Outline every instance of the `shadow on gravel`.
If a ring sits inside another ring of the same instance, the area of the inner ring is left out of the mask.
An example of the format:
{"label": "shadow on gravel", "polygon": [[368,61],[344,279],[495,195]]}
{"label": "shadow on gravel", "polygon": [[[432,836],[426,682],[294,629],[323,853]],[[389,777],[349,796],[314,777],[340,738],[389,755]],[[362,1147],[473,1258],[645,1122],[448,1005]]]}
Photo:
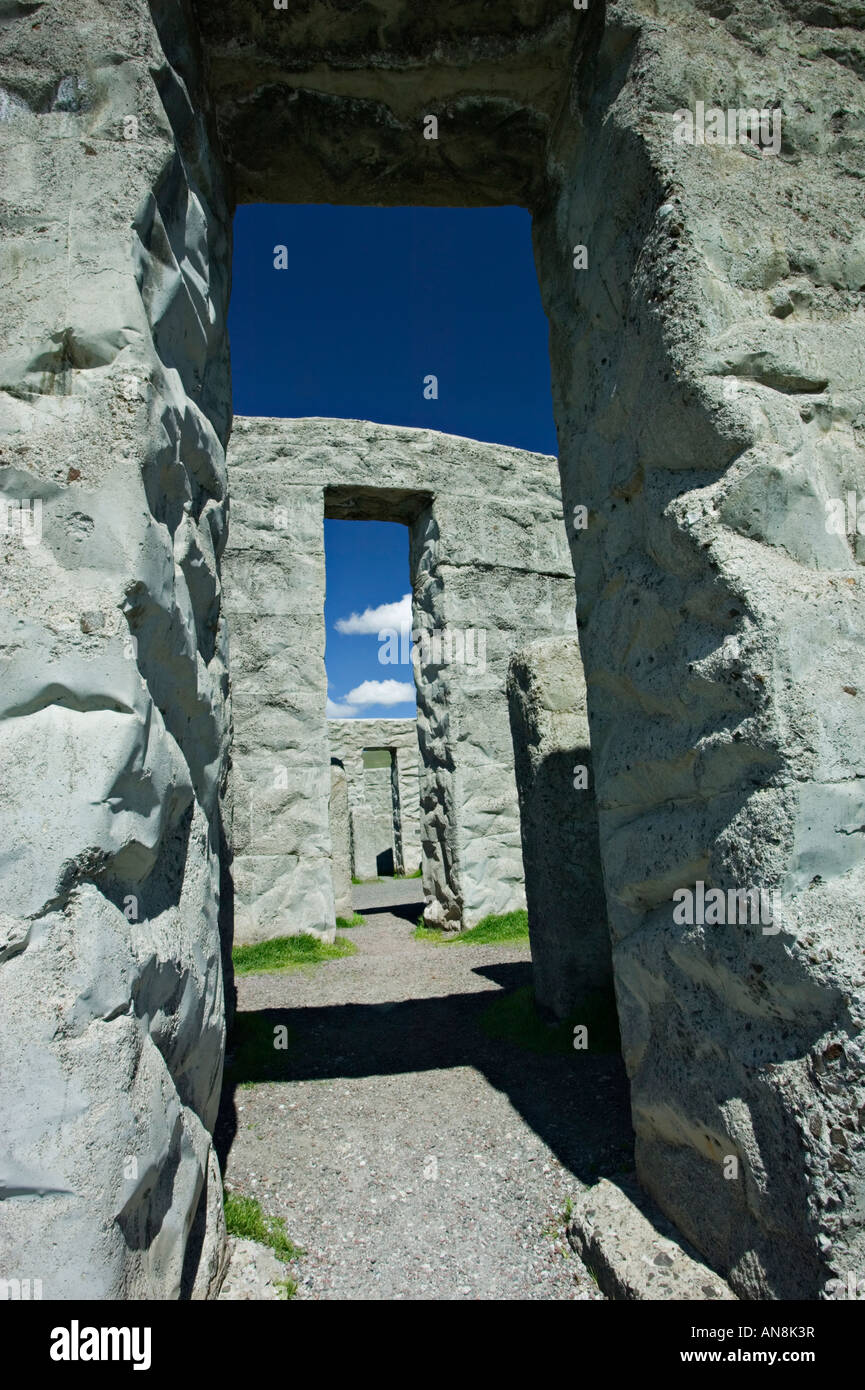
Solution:
{"label": "shadow on gravel", "polygon": [[375,918],[381,916],[395,916],[410,922],[414,925],[423,912],[425,905],[424,899],[420,898],[417,902],[402,904],[395,904],[358,909],[370,925],[375,925]]}
{"label": "shadow on gravel", "polygon": [[[514,1108],[571,1172],[586,1183],[633,1169],[633,1142],[626,1075],[621,1057],[613,1054],[536,1055],[514,1043],[488,1038],[481,1026],[481,1017],[501,995],[497,990],[389,1003],[270,1009],[237,1014],[237,1028],[231,1038],[215,1142],[223,1171],[237,1128],[234,1092],[247,1081],[289,1082],[416,1073],[418,1086],[424,1086],[424,1072],[457,1067],[476,1067],[496,1089],[506,1094]],[[532,966],[526,962],[480,966],[477,972],[511,992],[531,984]],[[287,1048],[274,1048],[275,1029],[286,1028]]]}

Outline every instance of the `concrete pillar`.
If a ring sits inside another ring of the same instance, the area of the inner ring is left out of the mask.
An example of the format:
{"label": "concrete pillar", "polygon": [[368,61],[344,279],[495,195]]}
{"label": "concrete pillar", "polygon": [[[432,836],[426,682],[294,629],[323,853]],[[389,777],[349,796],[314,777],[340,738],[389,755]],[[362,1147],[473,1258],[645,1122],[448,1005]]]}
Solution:
{"label": "concrete pillar", "polygon": [[351,873],[351,836],[347,782],[345,770],[339,762],[331,760],[331,788],[329,813],[332,854],[331,866],[335,911],[336,916],[348,919],[353,915]]}
{"label": "concrete pillar", "polygon": [[535,994],[539,1006],[562,1019],[573,1014],[579,1005],[612,992],[612,959],[601,863],[584,683],[577,638],[552,638],[532,644],[512,656],[508,684],[516,776],[520,803],[522,845]]}

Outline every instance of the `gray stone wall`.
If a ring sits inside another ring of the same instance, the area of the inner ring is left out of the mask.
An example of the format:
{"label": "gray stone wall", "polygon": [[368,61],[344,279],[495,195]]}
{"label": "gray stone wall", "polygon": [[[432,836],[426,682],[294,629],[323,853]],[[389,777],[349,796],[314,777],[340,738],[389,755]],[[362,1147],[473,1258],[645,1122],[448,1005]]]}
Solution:
{"label": "gray stone wall", "polygon": [[[505,686],[509,653],[527,640],[574,630],[574,598],[553,458],[420,430],[349,421],[236,419],[231,443],[232,533],[225,563],[226,606],[231,620],[235,735],[234,754],[236,933],[241,940],[304,930],[332,935],[334,919],[327,816],[328,723],[325,716],[323,516],[398,520],[409,525],[415,636],[414,674],[418,695],[417,733],[421,755],[420,817],[427,919],[451,930],[472,925],[487,914],[525,906],[518,808]],[[366,863],[360,877],[375,876],[375,863]],[[355,854],[366,833],[358,826]],[[406,811],[414,799],[400,795]]]}
{"label": "gray stone wall", "polygon": [[229,734],[226,645],[218,566],[226,531],[225,445],[231,416],[225,321],[230,268],[229,217],[184,7],[131,3],[117,7],[84,1],[4,10],[2,30],[2,231],[3,331],[0,349],[0,573],[0,815],[0,964],[2,1156],[0,1160],[0,1275],[41,1278],[45,1299],[158,1299],[207,1296],[219,1280],[224,1238],[221,1182],[210,1139],[219,1097],[225,1027],[219,922],[221,793]]}

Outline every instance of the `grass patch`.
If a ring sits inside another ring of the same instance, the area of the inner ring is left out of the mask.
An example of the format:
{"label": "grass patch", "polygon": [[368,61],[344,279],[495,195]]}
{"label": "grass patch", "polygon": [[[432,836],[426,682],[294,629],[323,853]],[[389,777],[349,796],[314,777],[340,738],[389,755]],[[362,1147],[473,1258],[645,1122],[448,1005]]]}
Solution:
{"label": "grass patch", "polygon": [[380,877],[367,878],[367,879],[357,877],[354,875],[351,876],[351,883],[355,885],[371,883],[379,883],[383,881]]}
{"label": "grass patch", "polygon": [[432,944],[443,946],[452,944],[454,937],[439,930],[427,928],[424,924],[424,920],[422,916],[417,919],[416,925],[413,935],[413,939],[428,942]]}
{"label": "grass patch", "polygon": [[339,937],[332,943],[326,943],[316,936],[308,934],[275,938],[261,942],[234,948],[232,955],[236,975],[254,973],[298,969],[356,953],[357,948],[354,943]]}
{"label": "grass patch", "polygon": [[353,913],[350,918],[336,917],[336,927],[346,929],[366,925],[366,920],[360,913]]}
{"label": "grass patch", "polygon": [[286,1262],[298,1258],[307,1252],[293,1243],[287,1234],[284,1218],[267,1216],[262,1212],[259,1202],[254,1198],[226,1191],[224,1193],[224,1209],[228,1235],[243,1239],[251,1239],[272,1249],[278,1258]]}
{"label": "grass patch", "polygon": [[419,918],[414,934],[414,939],[441,945],[477,945],[500,944],[529,941],[528,914],[524,908],[504,914],[491,914],[483,918],[475,927],[459,933],[445,933],[440,930],[427,928],[423,923],[423,917]]}
{"label": "grass patch", "polygon": [[456,941],[460,944],[492,944],[521,941],[528,942],[529,938],[528,913],[524,908],[500,915],[491,914],[485,917],[474,927],[458,935]]}
{"label": "grass patch", "polygon": [[588,1046],[581,1051],[597,1054],[619,1053],[621,1048],[614,994],[599,993],[587,998],[568,1020],[550,1025],[537,1011],[532,986],[526,986],[517,990],[506,992],[497,997],[481,1016],[481,1027],[488,1036],[499,1041],[506,1041],[532,1052],[545,1055],[581,1053],[573,1047],[575,1025],[586,1025]]}
{"label": "grass patch", "polygon": [[393,876],[395,881],[407,881],[422,878],[422,869],[420,866],[417,870],[410,874],[396,875]]}
{"label": "grass patch", "polygon": [[289,1278],[285,1278],[287,1279],[274,1281],[274,1287],[279,1291],[278,1297],[283,1300],[290,1300],[294,1298],[297,1292],[298,1285],[296,1280]]}

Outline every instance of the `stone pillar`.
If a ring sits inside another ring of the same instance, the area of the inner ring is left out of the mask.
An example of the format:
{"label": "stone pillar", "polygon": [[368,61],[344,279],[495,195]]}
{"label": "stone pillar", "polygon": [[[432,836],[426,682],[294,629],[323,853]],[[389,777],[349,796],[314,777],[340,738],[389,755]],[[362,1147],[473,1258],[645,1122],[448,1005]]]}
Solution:
{"label": "stone pillar", "polygon": [[0,866],[0,1002],[4,1034],[0,1082],[5,1141],[0,1177],[0,1245],[3,1277],[40,1277],[45,1299],[167,1299],[206,1296],[218,1283],[224,1250],[221,1181],[211,1142],[222,1076],[224,1015],[219,909],[221,802],[228,735],[226,637],[218,567],[226,536],[225,446],[231,415],[225,320],[230,268],[230,224],[206,100],[188,38],[191,19],[185,4],[62,2],[5,13],[2,27],[4,208],[0,258],[3,286],[0,641],[2,862]]}
{"label": "stone pillar", "polygon": [[491,495],[482,507],[468,511],[460,498],[441,493],[412,529],[412,571],[414,578],[415,677],[418,701],[426,921],[447,930],[471,927],[487,915],[525,908],[519,813],[506,689],[508,663],[513,649],[546,634],[561,634],[574,630],[573,591],[566,554],[566,538],[556,495],[547,495],[542,470],[528,468],[521,474],[522,495],[518,500]]}
{"label": "stone pillar", "polygon": [[399,777],[395,749],[391,749],[390,777],[393,833],[393,871],[395,875],[404,875],[403,840],[403,832]]}
{"label": "stone pillar", "polygon": [[584,682],[577,638],[554,638],[536,642],[518,652],[511,659],[508,684],[515,767],[520,804],[522,846],[535,992],[538,1005],[562,1019],[574,1013],[578,1006],[612,989],[612,962],[600,854]]}
{"label": "stone pillar", "polygon": [[[548,313],[565,511],[571,535],[617,993],[642,1184],[742,1298],[814,1299],[832,1277],[865,1267],[864,1158],[857,1113],[865,1069],[861,964],[865,739],[860,673],[865,624],[860,537],[832,533],[826,502],[865,487],[865,376],[860,118],[865,84],[834,56],[836,36],[804,20],[791,40],[781,9],[754,16],[740,5],[721,23],[685,0],[669,0],[660,23],[653,5],[612,5],[572,88],[551,154],[550,209],[535,222],[538,266]],[[779,105],[780,146],[676,140],[699,102],[733,111]],[[775,899],[771,923],[739,910],[737,894],[763,890]],[[698,897],[713,889],[726,907],[720,923],[697,910]]]}
{"label": "stone pillar", "polygon": [[323,496],[320,487],[289,486],[265,463],[253,469],[231,468],[232,532],[226,559],[226,605],[230,615],[234,721],[233,753],[235,928],[237,941],[250,941],[305,932],[332,939],[335,929],[329,819],[330,755],[327,736],[323,604],[324,585]]}
{"label": "stone pillar", "polygon": [[401,819],[402,863],[402,872],[407,875],[413,875],[421,865],[420,798],[418,764],[419,756],[415,725],[412,720],[413,737],[410,746],[398,746],[394,750]]}
{"label": "stone pillar", "polygon": [[363,880],[375,879],[378,875],[376,848],[377,840],[376,835],[377,821],[372,807],[365,800],[356,803],[350,810],[352,833],[353,871],[356,878]]}
{"label": "stone pillar", "polygon": [[344,766],[332,759],[331,764],[331,789],[329,809],[329,817],[332,852],[332,873],[335,913],[337,917],[349,918],[353,915],[351,873],[351,839],[347,780]]}
{"label": "stone pillar", "polygon": [[370,837],[368,857],[374,866],[374,876],[390,876],[394,871],[394,807],[390,760],[390,750],[381,750],[388,758],[385,766],[364,766],[364,791]]}

